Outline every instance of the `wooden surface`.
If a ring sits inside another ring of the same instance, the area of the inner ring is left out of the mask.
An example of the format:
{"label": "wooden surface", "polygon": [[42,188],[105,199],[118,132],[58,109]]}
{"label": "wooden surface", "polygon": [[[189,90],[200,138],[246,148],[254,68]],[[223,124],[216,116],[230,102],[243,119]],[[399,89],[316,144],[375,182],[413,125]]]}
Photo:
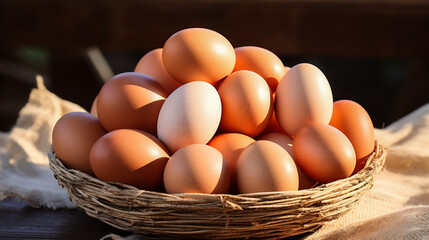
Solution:
{"label": "wooden surface", "polygon": [[38,209],[27,206],[25,203],[15,199],[8,199],[0,202],[0,239],[89,239],[99,239],[108,234],[114,233],[123,236],[129,235],[129,233],[117,230],[101,222],[86,215],[84,212],[76,210],[51,210],[43,208]]}
{"label": "wooden surface", "polygon": [[207,27],[218,31],[231,40],[234,46],[247,45],[261,45],[281,55],[382,56],[429,56],[429,0],[348,0],[344,1],[336,0],[323,1],[319,0],[233,0],[161,0],[157,1],[149,0],[96,0],[92,1],[80,0],[61,1],[53,0],[0,0],[0,27],[2,34],[0,46],[38,45],[61,49],[83,48],[94,45],[106,49],[141,49],[146,50],[160,47],[171,34],[182,28],[198,26]]}

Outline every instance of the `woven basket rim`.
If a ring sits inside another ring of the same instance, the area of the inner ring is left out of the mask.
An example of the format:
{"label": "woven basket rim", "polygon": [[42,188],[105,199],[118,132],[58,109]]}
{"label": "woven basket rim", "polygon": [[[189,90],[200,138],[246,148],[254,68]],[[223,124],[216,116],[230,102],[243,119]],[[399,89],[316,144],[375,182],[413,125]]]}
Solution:
{"label": "woven basket rim", "polygon": [[286,237],[313,231],[328,222],[347,212],[372,186],[376,175],[383,168],[386,156],[385,148],[376,141],[374,150],[370,155],[364,168],[350,177],[304,190],[281,192],[268,192],[237,194],[168,193],[145,190],[141,190],[126,184],[105,182],[80,171],[66,168],[56,156],[52,148],[48,154],[50,166],[59,184],[68,191],[69,198],[89,215],[117,228],[144,235],[160,237],[234,238],[251,237]]}

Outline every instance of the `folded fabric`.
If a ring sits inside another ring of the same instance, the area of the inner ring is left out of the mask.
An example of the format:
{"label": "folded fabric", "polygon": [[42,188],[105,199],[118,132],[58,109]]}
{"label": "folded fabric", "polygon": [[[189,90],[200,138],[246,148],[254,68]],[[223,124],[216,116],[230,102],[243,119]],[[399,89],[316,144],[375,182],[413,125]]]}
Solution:
{"label": "folded fabric", "polygon": [[59,208],[74,208],[76,207],[68,198],[66,191],[59,186],[52,172],[49,168],[47,154],[51,145],[51,138],[52,130],[56,122],[63,114],[73,111],[86,111],[77,105],[61,99],[47,90],[43,84],[43,79],[39,76],[37,79],[38,88],[31,91],[28,102],[19,113],[19,117],[14,127],[7,133],[0,133],[0,200],[11,197],[18,198],[25,201],[32,207],[45,207],[54,209]]}

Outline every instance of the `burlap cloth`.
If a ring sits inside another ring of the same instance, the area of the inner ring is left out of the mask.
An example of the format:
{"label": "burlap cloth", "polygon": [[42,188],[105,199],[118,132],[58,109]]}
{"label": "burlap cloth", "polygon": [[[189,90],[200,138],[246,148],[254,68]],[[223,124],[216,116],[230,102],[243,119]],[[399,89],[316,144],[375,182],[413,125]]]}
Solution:
{"label": "burlap cloth", "polygon": [[[377,176],[374,187],[360,201],[352,210],[335,221],[327,224],[316,232],[303,238],[310,239],[429,239],[429,103],[416,110],[405,117],[383,129],[376,129],[376,138],[389,149],[385,169]],[[75,104],[62,100],[45,88],[41,79],[38,78],[38,88],[32,90],[28,102],[20,112],[16,125],[8,133],[0,133],[0,200],[10,197],[20,198],[33,207],[62,208],[75,208],[74,204],[70,202],[65,191],[59,187],[48,165],[47,153],[50,148],[51,138],[51,132],[55,123],[60,116],[71,111],[86,111]],[[138,236],[124,236],[128,239],[138,239]],[[123,237],[110,235],[106,238],[114,237],[119,240]]]}

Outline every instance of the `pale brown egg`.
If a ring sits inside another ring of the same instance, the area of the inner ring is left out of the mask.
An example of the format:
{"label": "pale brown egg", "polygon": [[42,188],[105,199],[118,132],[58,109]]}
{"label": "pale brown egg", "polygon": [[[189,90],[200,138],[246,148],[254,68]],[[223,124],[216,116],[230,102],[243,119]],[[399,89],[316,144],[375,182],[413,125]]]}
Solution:
{"label": "pale brown egg", "polygon": [[218,90],[222,103],[222,117],[220,125],[221,130],[225,132],[235,132],[242,133],[251,137],[254,137],[261,133],[268,125],[273,113],[273,101],[271,92],[265,80],[261,76],[251,71],[245,70],[241,70],[233,73],[226,78],[220,85]]}
{"label": "pale brown egg", "polygon": [[90,151],[94,143],[102,136],[106,134],[106,130],[101,125],[97,117],[85,112],[70,112],[61,117],[55,124],[52,134],[52,143],[55,153],[65,166],[69,168],[79,170],[88,174],[93,175],[93,172],[90,166]]}
{"label": "pale brown egg", "polygon": [[233,191],[236,190],[236,166],[238,158],[243,150],[250,144],[254,142],[254,139],[246,135],[238,133],[224,133],[216,136],[207,144],[213,147],[220,151],[225,159],[227,163],[228,168],[231,179],[231,187]]}
{"label": "pale brown egg", "polygon": [[237,162],[237,168],[236,173],[239,192],[244,193],[268,192],[281,191],[297,191],[299,186],[298,172],[295,164],[293,160],[286,150],[274,142],[263,140],[259,140],[250,144],[241,154]]}
{"label": "pale brown egg", "polygon": [[334,102],[333,107],[333,112],[331,120],[329,124],[338,129],[346,135],[352,144],[356,154],[357,162],[355,172],[356,172],[363,168],[366,161],[366,157],[374,151],[375,143],[373,123],[367,111],[359,104],[350,100],[339,100]]}
{"label": "pale brown egg", "polygon": [[149,75],[157,81],[166,91],[169,94],[177,88],[182,85],[182,84],[173,79],[171,76],[169,76],[164,67],[162,60],[162,56],[163,48],[157,48],[147,53],[140,59],[135,68],[133,72],[137,72]]}
{"label": "pale brown egg", "polygon": [[152,78],[147,75],[140,73],[128,72],[119,74],[114,77],[104,84],[98,95],[97,106],[97,111],[100,121],[105,129],[109,131],[126,128],[143,130],[156,136],[157,123],[158,115],[167,95],[166,91]]}
{"label": "pale brown egg", "polygon": [[[257,140],[266,140],[271,141],[279,145],[285,149],[294,160],[292,145],[293,141],[293,139],[292,138],[285,134],[280,133],[276,132],[272,132],[274,133],[269,133],[262,136]],[[298,171],[299,181],[299,190],[303,189],[307,189],[312,187],[316,185],[316,181],[315,181],[308,176],[297,166],[296,166]]]}
{"label": "pale brown egg", "polygon": [[221,153],[213,147],[202,144],[192,144],[184,147],[175,152],[167,163],[164,173],[164,182],[165,188],[168,193],[227,193],[230,185],[230,178],[228,173],[227,164]]}
{"label": "pale brown egg", "polygon": [[166,164],[169,158],[168,152],[163,144],[151,134],[139,130],[129,129],[119,129],[110,132],[99,139],[94,145],[90,153],[90,163],[96,177],[103,181],[114,182],[118,182],[128,184],[144,190],[159,190],[162,186],[163,172]]}
{"label": "pale brown egg", "polygon": [[274,93],[280,80],[286,72],[283,64],[279,57],[272,52],[264,48],[255,46],[244,46],[242,47],[235,48],[236,59],[236,63],[233,71],[244,70],[249,70],[254,72],[258,74],[266,80],[269,86]]}
{"label": "pale brown egg", "polygon": [[292,67],[284,76],[280,81],[276,91],[275,108],[277,120],[280,125],[290,137],[294,137],[302,126],[312,123],[323,123],[328,124],[331,118],[333,109],[333,98],[330,86],[324,74],[314,65],[306,63],[302,63]]}
{"label": "pale brown egg", "polygon": [[234,67],[236,59],[234,49],[230,42],[223,36],[215,31],[203,28],[188,28],[175,33],[164,44],[162,56],[163,63],[167,73],[177,81],[181,83],[185,83],[193,81],[204,81],[213,84],[229,75],[232,71]]}
{"label": "pale brown egg", "polygon": [[158,138],[168,147],[170,154],[187,145],[199,143],[203,144],[207,144],[215,134],[219,126],[222,112],[222,107],[219,95],[215,88],[209,83],[200,81],[196,81],[185,84],[178,88],[169,95],[162,107],[159,113],[157,128]]}
{"label": "pale brown egg", "polygon": [[318,123],[314,123],[301,128],[293,141],[293,153],[294,159],[297,164],[308,176],[317,181],[323,183],[328,183],[337,180],[349,177],[352,173],[356,164],[356,156],[353,146],[347,137],[339,130],[327,124]]}

